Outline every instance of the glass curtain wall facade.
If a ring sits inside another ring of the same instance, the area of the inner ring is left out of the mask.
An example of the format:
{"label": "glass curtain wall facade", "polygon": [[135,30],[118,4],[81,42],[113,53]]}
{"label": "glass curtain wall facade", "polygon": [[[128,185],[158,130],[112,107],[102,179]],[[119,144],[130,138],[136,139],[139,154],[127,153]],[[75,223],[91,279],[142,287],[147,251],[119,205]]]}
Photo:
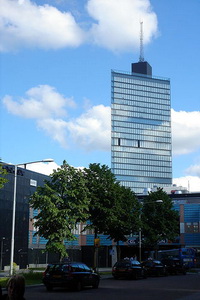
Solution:
{"label": "glass curtain wall facade", "polygon": [[111,88],[111,167],[112,171],[115,175],[117,180],[124,186],[129,187],[137,194],[141,194],[146,189],[156,186],[164,187],[172,183],[171,141],[171,111],[170,88],[170,79],[155,78],[150,75],[135,73],[129,73],[112,71]]}

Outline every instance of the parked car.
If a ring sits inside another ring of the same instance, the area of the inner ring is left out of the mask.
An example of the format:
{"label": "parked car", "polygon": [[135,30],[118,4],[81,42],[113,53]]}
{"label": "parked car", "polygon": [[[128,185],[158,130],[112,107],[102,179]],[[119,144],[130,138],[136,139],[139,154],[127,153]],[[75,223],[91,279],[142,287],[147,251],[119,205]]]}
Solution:
{"label": "parked car", "polygon": [[162,260],[162,263],[166,266],[167,270],[168,273],[171,274],[184,274],[185,276],[186,272],[186,267],[180,260],[180,259],[172,257],[173,258],[167,258]]}
{"label": "parked car", "polygon": [[94,288],[98,288],[100,279],[100,276],[88,267],[86,264],[77,262],[69,262],[65,263],[61,263],[49,264],[43,274],[43,282],[49,292],[51,290],[55,287],[64,287],[72,289],[75,289],[79,291],[84,287],[87,286],[91,286]]}
{"label": "parked car", "polygon": [[131,260],[125,259],[117,262],[115,264],[112,269],[112,274],[115,279],[122,278],[120,277],[132,279],[144,278],[147,278],[147,273],[145,268],[136,260]]}
{"label": "parked car", "polygon": [[150,276],[166,276],[168,275],[166,266],[160,261],[158,260],[149,259],[149,260],[143,262],[142,265],[142,266],[146,268],[147,272],[147,275]]}

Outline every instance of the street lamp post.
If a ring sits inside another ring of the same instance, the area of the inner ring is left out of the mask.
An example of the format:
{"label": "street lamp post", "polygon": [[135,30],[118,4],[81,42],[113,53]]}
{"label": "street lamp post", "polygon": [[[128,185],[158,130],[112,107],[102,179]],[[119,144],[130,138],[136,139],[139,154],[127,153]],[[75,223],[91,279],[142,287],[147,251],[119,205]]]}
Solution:
{"label": "street lamp post", "polygon": [[14,186],[13,203],[13,207],[12,224],[11,242],[11,247],[10,264],[10,276],[14,275],[13,274],[13,268],[14,250],[14,243],[15,227],[15,223],[16,205],[16,197],[17,179],[17,170],[18,166],[23,165],[26,167],[27,164],[30,164],[44,162],[53,162],[53,159],[43,159],[45,160],[36,161],[20,164],[15,165],[14,174]]}
{"label": "street lamp post", "polygon": [[[141,257],[142,243],[142,230],[140,226],[139,231],[139,262],[141,262]],[[163,200],[156,200],[155,203],[163,203]],[[140,208],[139,220],[141,223],[141,210]],[[150,202],[145,202],[145,204],[148,203],[153,203],[153,201],[148,201]],[[140,203],[143,204],[143,202]]]}
{"label": "street lamp post", "polygon": [[2,237],[1,244],[1,251],[0,264],[0,270],[2,270],[3,262],[3,246],[5,238],[6,237]]}

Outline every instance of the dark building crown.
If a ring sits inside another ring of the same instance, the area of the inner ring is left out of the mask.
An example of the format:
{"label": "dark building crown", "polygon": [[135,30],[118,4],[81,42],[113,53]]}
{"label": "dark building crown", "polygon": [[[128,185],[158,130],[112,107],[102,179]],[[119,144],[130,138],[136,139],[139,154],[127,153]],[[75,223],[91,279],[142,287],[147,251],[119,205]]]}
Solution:
{"label": "dark building crown", "polygon": [[152,68],[148,62],[144,61],[142,61],[144,62],[140,61],[137,63],[132,63],[132,73],[136,73],[143,74],[150,76],[152,76]]}

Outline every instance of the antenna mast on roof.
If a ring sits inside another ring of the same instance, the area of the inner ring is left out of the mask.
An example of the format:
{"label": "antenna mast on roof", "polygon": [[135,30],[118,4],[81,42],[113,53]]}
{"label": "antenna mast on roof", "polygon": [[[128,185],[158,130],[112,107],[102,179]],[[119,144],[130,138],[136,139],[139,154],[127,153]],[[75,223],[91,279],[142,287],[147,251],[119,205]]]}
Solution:
{"label": "antenna mast on roof", "polygon": [[143,47],[143,21],[140,21],[140,53],[139,62],[144,62],[144,58]]}

